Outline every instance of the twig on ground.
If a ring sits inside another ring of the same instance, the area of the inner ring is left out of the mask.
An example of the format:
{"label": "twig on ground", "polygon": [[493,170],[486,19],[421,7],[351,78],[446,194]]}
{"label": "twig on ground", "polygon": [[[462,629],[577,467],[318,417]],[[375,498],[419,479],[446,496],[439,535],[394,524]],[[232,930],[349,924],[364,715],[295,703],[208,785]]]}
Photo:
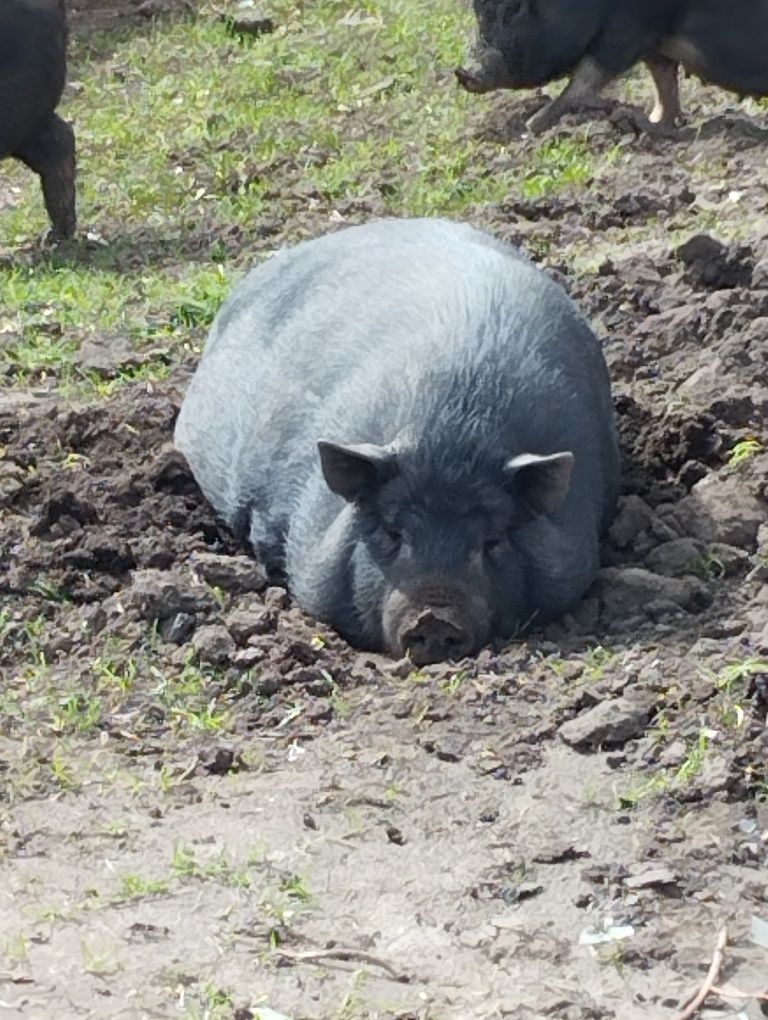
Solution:
{"label": "twig on ground", "polygon": [[728,989],[717,986],[712,986],[711,993],[727,999],[732,999],[755,1000],[768,1002],[768,994],[755,992],[744,992],[737,989]]}
{"label": "twig on ground", "polygon": [[714,990],[714,986],[724,961],[724,953],[728,938],[727,928],[723,927],[720,931],[711,963],[705,979],[700,989],[690,1001],[688,1005],[677,1016],[674,1020],[688,1020],[693,1017],[707,998]]}
{"label": "twig on ground", "polygon": [[339,947],[319,950],[300,950],[296,951],[280,948],[276,950],[276,954],[290,960],[298,962],[320,962],[324,960],[335,960],[367,963],[383,970],[399,983],[409,983],[412,979],[407,975],[399,973],[387,962],[362,950]]}

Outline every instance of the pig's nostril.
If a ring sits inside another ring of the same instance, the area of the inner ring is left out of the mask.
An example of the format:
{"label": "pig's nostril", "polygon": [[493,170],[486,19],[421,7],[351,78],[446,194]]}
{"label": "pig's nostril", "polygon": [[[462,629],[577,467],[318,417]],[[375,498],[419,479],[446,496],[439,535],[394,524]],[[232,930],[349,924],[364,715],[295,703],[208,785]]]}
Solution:
{"label": "pig's nostril", "polygon": [[471,637],[468,632],[448,621],[433,616],[429,614],[401,634],[402,651],[407,651],[414,662],[420,665],[452,658],[460,658],[468,654],[472,645]]}

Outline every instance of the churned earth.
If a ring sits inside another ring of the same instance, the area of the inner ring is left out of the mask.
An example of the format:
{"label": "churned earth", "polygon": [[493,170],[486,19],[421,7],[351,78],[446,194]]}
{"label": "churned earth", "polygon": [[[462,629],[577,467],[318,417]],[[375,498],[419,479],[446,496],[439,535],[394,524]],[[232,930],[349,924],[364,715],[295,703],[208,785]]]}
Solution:
{"label": "churned earth", "polygon": [[[205,330],[188,309],[183,333],[132,345],[120,332],[78,338],[72,358],[90,388],[63,387],[55,369],[22,372],[19,356],[7,356],[0,404],[0,1017],[468,1020],[676,1017],[703,982],[721,930],[729,932],[718,988],[698,1015],[756,1018],[768,1013],[768,251],[766,124],[762,109],[690,82],[684,87],[691,123],[674,138],[641,136],[619,106],[603,120],[567,119],[542,142],[524,137],[521,127],[543,96],[507,93],[466,104],[464,131],[479,173],[534,182],[465,207],[460,216],[520,245],[567,286],[601,336],[614,385],[624,462],[623,498],[604,551],[604,569],[589,596],[562,623],[459,663],[424,668],[351,649],[328,628],[306,617],[217,522],[171,444],[173,424]],[[265,219],[226,237],[227,252],[239,268],[302,236],[390,213],[391,179],[372,179],[364,196],[309,189],[287,159]],[[111,31],[143,30],[158,12],[150,3],[74,3],[75,55],[97,29],[102,56]],[[37,266],[49,257],[32,242],[1,250],[3,267]],[[569,179],[568,146],[577,144],[597,161]],[[640,74],[613,94],[646,103],[648,89]],[[219,227],[200,224],[194,259],[217,241]],[[88,267],[96,240],[57,256]],[[196,4],[164,8],[183,33]],[[370,136],[386,138],[386,117],[370,114]],[[0,345],[11,351],[20,338],[12,327],[0,332]],[[449,69],[442,69],[445,104],[456,102]],[[149,243],[149,260],[169,257]]]}

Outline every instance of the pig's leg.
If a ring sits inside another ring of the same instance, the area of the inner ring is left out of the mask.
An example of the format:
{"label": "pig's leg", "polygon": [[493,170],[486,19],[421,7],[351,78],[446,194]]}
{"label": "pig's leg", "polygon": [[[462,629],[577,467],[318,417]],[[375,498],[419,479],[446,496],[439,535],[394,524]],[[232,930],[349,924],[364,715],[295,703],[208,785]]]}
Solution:
{"label": "pig's leg", "polygon": [[11,153],[40,175],[46,208],[52,225],[50,240],[70,239],[75,232],[76,222],[75,189],[75,141],[73,128],[53,112],[37,134]]}
{"label": "pig's leg", "polygon": [[654,54],[643,59],[653,79],[655,94],[655,104],[649,118],[651,123],[669,127],[673,127],[683,119],[683,115],[680,100],[677,62],[659,54]]}
{"label": "pig's leg", "polygon": [[534,134],[540,134],[551,127],[566,114],[591,107],[601,106],[600,91],[611,81],[614,76],[598,65],[592,57],[586,55],[576,67],[567,85],[561,94],[547,106],[528,120],[527,127]]}

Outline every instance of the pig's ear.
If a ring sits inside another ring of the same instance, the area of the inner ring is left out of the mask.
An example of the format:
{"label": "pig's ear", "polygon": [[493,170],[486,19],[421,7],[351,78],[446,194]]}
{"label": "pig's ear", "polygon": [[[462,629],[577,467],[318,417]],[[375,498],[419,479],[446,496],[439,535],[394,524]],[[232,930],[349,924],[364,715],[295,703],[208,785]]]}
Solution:
{"label": "pig's ear", "polygon": [[317,444],[324,478],[330,489],[350,501],[357,500],[366,493],[375,489],[395,473],[396,463],[396,455],[392,449],[371,444],[341,445],[320,439]]}
{"label": "pig's ear", "polygon": [[568,492],[574,460],[573,453],[565,451],[549,455],[522,454],[509,459],[504,466],[504,475],[510,481],[514,480],[515,487],[537,511],[548,514],[556,511]]}

